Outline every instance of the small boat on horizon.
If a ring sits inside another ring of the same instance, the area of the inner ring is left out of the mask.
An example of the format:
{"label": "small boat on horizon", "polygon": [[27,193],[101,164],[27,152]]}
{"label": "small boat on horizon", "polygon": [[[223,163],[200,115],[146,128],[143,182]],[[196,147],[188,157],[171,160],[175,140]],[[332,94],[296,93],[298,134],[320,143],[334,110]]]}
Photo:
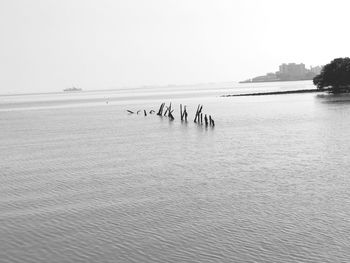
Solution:
{"label": "small boat on horizon", "polygon": [[73,87],[71,88],[67,88],[62,91],[66,92],[73,92],[82,91],[82,89],[80,88]]}

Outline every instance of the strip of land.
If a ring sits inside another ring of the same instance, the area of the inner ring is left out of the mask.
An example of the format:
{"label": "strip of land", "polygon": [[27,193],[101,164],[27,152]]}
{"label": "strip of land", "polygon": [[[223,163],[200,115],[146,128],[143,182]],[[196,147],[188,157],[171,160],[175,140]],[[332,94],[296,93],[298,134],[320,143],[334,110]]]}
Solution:
{"label": "strip of land", "polygon": [[307,93],[316,93],[323,92],[326,90],[310,89],[305,89],[303,90],[297,90],[281,91],[271,92],[253,93],[237,94],[227,95],[223,95],[220,97],[230,97],[247,96],[256,96],[273,95],[290,94]]}

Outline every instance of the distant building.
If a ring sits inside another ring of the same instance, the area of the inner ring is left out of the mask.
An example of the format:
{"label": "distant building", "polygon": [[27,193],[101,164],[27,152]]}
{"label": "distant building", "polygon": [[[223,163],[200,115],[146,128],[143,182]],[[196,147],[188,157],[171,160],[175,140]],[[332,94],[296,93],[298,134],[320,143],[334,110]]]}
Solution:
{"label": "distant building", "polygon": [[285,63],[279,66],[279,72],[280,74],[284,74],[292,76],[301,76],[307,73],[307,69],[305,68],[305,64],[301,63],[299,64],[293,63],[285,64]]}
{"label": "distant building", "polygon": [[244,81],[241,82],[243,83],[256,82],[263,82],[282,81],[286,81],[307,80],[312,80],[315,76],[319,74],[322,69],[322,67],[321,66],[311,67],[310,69],[306,69],[305,64],[301,63],[300,64],[292,63],[284,63],[279,66],[279,70],[275,73],[268,73],[264,76],[260,76]]}

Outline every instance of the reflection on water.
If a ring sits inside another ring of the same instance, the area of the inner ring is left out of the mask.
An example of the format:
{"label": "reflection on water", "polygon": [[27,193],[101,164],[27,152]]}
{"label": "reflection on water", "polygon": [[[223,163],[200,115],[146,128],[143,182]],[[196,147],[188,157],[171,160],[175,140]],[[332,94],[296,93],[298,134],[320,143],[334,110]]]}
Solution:
{"label": "reflection on water", "polygon": [[[34,110],[19,110],[13,105],[0,112],[0,240],[1,262],[269,262],[346,262],[350,257],[349,247],[350,185],[348,154],[350,150],[350,104],[341,102],[327,103],[334,98],[312,94],[298,94],[273,96],[224,98],[199,92],[200,96],[188,95],[175,96],[169,95],[132,99],[105,104],[95,102],[61,108],[44,107]],[[175,109],[175,122],[153,115],[128,115],[125,110],[157,109],[161,102],[168,102],[170,97]],[[198,103],[204,104],[204,112],[212,114],[216,122],[215,129],[207,129],[192,122]],[[182,124],[179,119],[179,103],[187,104],[190,122]]]}
{"label": "reflection on water", "polygon": [[319,94],[315,97],[317,98],[319,102],[324,103],[337,103],[335,104],[344,103],[350,103],[350,94],[329,94],[325,93],[323,94]]}

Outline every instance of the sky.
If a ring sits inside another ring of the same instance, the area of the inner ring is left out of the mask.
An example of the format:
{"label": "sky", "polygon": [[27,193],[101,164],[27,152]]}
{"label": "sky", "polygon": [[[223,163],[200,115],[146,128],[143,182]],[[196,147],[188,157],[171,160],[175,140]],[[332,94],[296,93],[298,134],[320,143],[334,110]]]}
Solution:
{"label": "sky", "polygon": [[348,0],[220,0],[24,0],[0,0],[0,94],[42,92],[53,92],[74,86],[87,90],[107,89],[145,85],[192,84],[197,83],[238,81],[277,71],[280,64],[286,62],[304,63],[308,66],[325,64],[337,57],[349,57],[350,41],[348,14],[350,4]]}

